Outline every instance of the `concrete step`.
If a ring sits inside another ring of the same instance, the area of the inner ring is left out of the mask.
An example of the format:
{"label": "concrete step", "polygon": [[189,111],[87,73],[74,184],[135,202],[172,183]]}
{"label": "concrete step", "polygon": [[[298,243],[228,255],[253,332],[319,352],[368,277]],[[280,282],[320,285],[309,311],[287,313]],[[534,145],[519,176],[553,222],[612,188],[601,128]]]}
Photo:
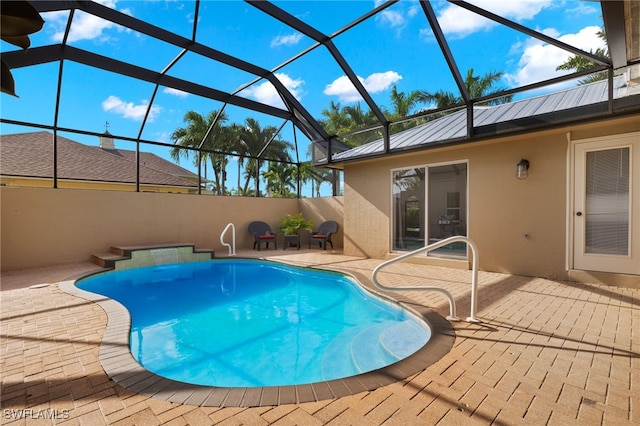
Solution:
{"label": "concrete step", "polygon": [[195,254],[208,254],[212,260],[215,256],[215,253],[213,249],[205,248],[195,248],[195,244],[191,243],[167,243],[163,244],[154,244],[135,246],[112,246],[110,252],[93,254],[91,257],[92,262],[102,267],[107,268],[114,269],[117,262],[120,261],[130,260],[132,257],[134,252],[139,251],[161,249],[182,248],[184,247],[191,248],[191,252]]}
{"label": "concrete step", "polygon": [[103,253],[93,254],[91,257],[91,261],[99,266],[112,269],[115,268],[115,264],[118,260],[122,260],[129,259],[129,257],[119,255],[111,252]]}

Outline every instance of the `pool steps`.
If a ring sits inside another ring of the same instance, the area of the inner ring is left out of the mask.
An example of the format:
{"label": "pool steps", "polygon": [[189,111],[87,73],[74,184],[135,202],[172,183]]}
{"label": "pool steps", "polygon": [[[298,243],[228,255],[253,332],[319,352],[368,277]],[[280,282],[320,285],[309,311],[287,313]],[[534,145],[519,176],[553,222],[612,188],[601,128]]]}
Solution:
{"label": "pool steps", "polygon": [[[402,322],[394,324],[390,327],[385,328],[380,334],[380,343],[382,347],[397,359],[403,359],[416,352],[426,343],[415,337],[425,332],[425,329],[412,320],[406,320]],[[430,329],[428,331],[430,338]]]}
{"label": "pool steps", "polygon": [[392,326],[395,322],[388,321],[376,324],[360,332],[353,340],[351,346],[351,358],[356,367],[359,372],[371,371],[396,362],[400,359],[397,357],[393,356],[391,352],[387,351],[381,343],[381,338],[383,331]]}
{"label": "pool steps", "polygon": [[[322,360],[322,367],[325,377],[345,376],[352,375],[354,366],[359,373],[372,371],[394,363],[409,356],[419,350],[426,342],[415,338],[425,330],[410,319],[402,322],[388,321],[382,322],[373,326],[363,326],[350,329],[339,336],[327,347]],[[350,347],[351,356],[345,356],[342,351],[345,346]]]}
{"label": "pool steps", "polygon": [[110,252],[91,255],[91,260],[101,267],[119,270],[128,269],[138,267],[183,262],[210,260],[214,258],[215,254],[213,249],[204,248],[196,249],[195,244],[189,243],[175,243],[171,244],[166,244],[135,246],[115,246],[111,247]]}
{"label": "pool steps", "polygon": [[335,338],[326,348],[322,358],[322,370],[324,380],[338,376],[343,377],[349,376],[353,374],[353,361],[351,357],[344,355],[344,349],[354,338],[358,334],[365,328],[361,327],[347,330]]}

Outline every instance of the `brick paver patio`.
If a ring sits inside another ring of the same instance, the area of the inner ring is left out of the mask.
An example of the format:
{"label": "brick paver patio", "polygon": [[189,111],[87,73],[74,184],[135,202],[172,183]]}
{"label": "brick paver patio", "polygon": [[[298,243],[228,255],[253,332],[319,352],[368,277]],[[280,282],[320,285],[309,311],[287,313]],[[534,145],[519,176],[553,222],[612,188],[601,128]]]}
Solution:
{"label": "brick paver patio", "polygon": [[[640,425],[640,330],[640,290],[593,285],[481,272],[477,316],[484,321],[480,324],[453,323],[457,337],[452,351],[422,372],[394,384],[350,396],[316,402],[254,408],[212,408],[171,403],[131,392],[109,380],[97,358],[107,319],[103,310],[96,304],[69,295],[59,289],[56,283],[97,268],[88,263],[2,274],[0,365],[2,375],[1,424],[124,425],[270,425],[383,425],[467,425],[484,424],[507,425]],[[380,274],[386,285],[442,285],[454,294],[461,319],[469,315],[470,271],[401,263]],[[348,271],[364,281],[381,261],[349,257],[330,251],[304,250],[277,252],[262,251],[260,255],[298,263]],[[429,306],[445,317],[449,312],[445,298],[437,294],[410,292],[402,294],[417,303]],[[254,255],[258,252],[245,252],[241,255]]]}

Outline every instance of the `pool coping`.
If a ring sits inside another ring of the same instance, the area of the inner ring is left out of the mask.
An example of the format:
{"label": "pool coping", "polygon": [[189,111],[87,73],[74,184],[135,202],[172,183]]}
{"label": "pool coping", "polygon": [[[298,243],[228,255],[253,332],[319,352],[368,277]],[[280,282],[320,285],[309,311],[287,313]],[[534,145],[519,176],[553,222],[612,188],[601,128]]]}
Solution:
{"label": "pool coping", "polygon": [[428,324],[431,330],[431,337],[428,342],[412,355],[386,367],[349,377],[307,384],[265,387],[216,387],[185,383],[159,376],[147,370],[137,362],[130,351],[129,338],[131,327],[131,318],[128,310],[120,303],[104,296],[80,289],[75,284],[78,280],[113,270],[107,268],[78,276],[60,283],[59,288],[68,294],[97,303],[107,315],[107,324],[99,350],[99,359],[105,372],[111,380],[129,390],[150,397],[181,404],[212,407],[259,407],[322,401],[373,390],[402,380],[421,372],[439,360],[452,349],[455,339],[454,329],[448,321],[431,309],[411,301],[400,294],[391,294],[377,290],[366,276],[341,269],[318,268],[310,267],[312,269],[342,273],[350,276],[364,289],[387,300],[397,303]]}

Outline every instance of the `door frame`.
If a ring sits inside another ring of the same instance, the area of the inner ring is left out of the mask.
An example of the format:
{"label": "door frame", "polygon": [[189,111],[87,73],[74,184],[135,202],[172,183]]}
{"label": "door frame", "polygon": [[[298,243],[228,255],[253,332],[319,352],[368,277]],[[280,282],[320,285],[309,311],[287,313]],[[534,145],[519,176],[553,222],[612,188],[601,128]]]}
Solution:
{"label": "door frame", "polygon": [[[576,270],[577,243],[576,226],[576,192],[579,184],[578,180],[578,171],[576,167],[578,160],[578,150],[582,153],[586,149],[593,148],[593,150],[603,149],[614,149],[618,147],[630,146],[630,187],[629,191],[630,203],[630,219],[629,228],[630,243],[629,264],[631,269],[624,268],[620,270],[616,268],[597,267],[593,269],[581,268],[577,270],[591,270],[597,272],[640,275],[640,224],[640,186],[637,182],[640,175],[640,132],[625,133],[591,138],[573,140],[569,131],[567,135],[568,145],[567,168],[568,172],[567,187],[567,251],[566,266],[567,270]],[[637,265],[634,270],[634,260]],[[613,264],[620,263],[614,261]]]}

